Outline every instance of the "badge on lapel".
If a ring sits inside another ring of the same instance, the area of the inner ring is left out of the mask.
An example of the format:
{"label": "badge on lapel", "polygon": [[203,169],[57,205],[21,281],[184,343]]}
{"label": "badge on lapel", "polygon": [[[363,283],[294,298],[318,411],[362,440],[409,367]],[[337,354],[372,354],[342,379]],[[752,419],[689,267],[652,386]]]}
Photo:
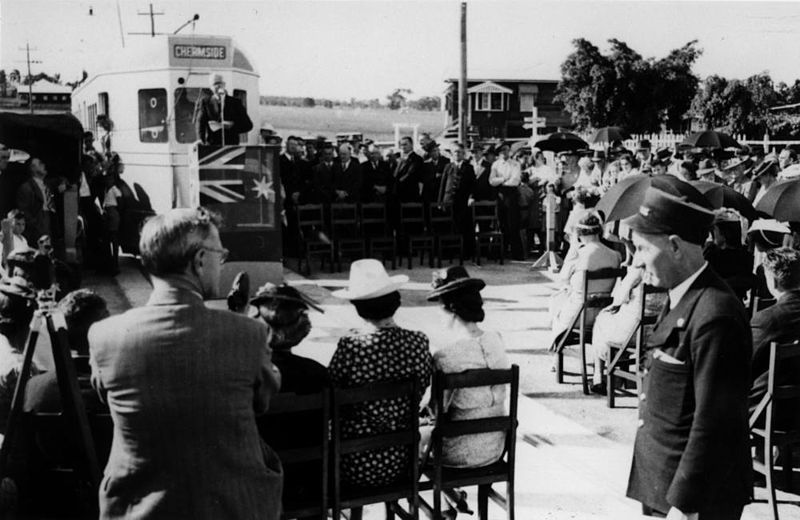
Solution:
{"label": "badge on lapel", "polygon": [[676,327],[680,329],[684,329],[686,325],[686,320],[683,318],[679,318],[676,322]]}

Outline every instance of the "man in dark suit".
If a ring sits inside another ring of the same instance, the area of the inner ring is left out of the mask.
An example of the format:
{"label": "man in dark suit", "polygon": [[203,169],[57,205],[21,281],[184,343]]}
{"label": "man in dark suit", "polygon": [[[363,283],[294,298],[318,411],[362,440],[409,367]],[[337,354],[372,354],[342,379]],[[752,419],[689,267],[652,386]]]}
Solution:
{"label": "man in dark suit", "polygon": [[[751,320],[753,339],[752,371],[753,383],[750,392],[750,413],[752,414],[766,393],[769,375],[770,349],[771,342],[789,342],[800,338],[800,252],[790,248],[778,248],[767,252],[763,264],[767,287],[777,301],[774,305],[756,313]],[[786,409],[787,403],[778,403],[775,419],[777,425],[782,428],[797,427],[800,418],[796,412],[797,404],[790,410]],[[789,365],[782,367],[778,372],[777,384],[797,384],[800,380],[800,359],[791,359]],[[763,426],[763,416],[759,421]]]}
{"label": "man in dark suit", "polygon": [[479,165],[475,170],[476,181],[473,190],[472,196],[475,201],[492,201],[497,200],[497,189],[490,184],[489,179],[491,172],[492,166],[496,158],[496,151],[493,146],[489,146],[484,150],[483,157]]}
{"label": "man in dark suit", "polygon": [[199,96],[195,116],[195,121],[197,137],[203,144],[212,145],[239,145],[239,134],[248,132],[253,129],[253,124],[240,100],[227,94],[225,88],[225,82],[221,74],[211,73],[210,82],[212,90],[212,96]]}
{"label": "man in dark suit", "polygon": [[334,164],[333,173],[334,195],[334,202],[357,203],[361,201],[362,179],[361,165],[357,159],[352,157],[352,145],[345,143],[339,147],[339,161]]}
{"label": "man in dark suit", "polygon": [[443,174],[438,202],[445,204],[453,204],[453,216],[456,227],[463,236],[465,252],[465,256],[471,257],[474,249],[474,231],[471,210],[469,206],[475,182],[475,176],[473,166],[466,160],[464,146],[460,143],[455,145],[453,151],[454,161],[446,165]]}
{"label": "man in dark suit", "polygon": [[34,156],[27,161],[27,168],[30,178],[16,190],[16,207],[26,215],[26,226],[25,237],[29,244],[36,244],[40,235],[52,235],[51,222],[55,217],[55,207],[52,192],[45,182],[47,175],[47,170],[44,162]]}
{"label": "man in dark suit", "polygon": [[422,197],[424,202],[430,203],[436,201],[441,190],[443,174],[446,167],[451,161],[447,158],[442,156],[438,144],[433,141],[429,146],[428,156],[425,162]]}
{"label": "man in dark suit", "polygon": [[423,182],[423,176],[424,162],[422,158],[413,151],[413,143],[412,138],[405,136],[400,141],[401,156],[394,171],[393,187],[395,200],[399,203],[414,202],[420,202]]}
{"label": "man in dark suit", "polygon": [[670,291],[667,306],[647,342],[648,351],[643,390],[640,395],[639,419],[627,496],[641,502],[645,512],[659,511],[671,519],[739,519],[752,490],[747,398],[750,376],[751,339],[744,307],[723,280],[718,277],[703,259],[702,246],[715,217],[711,211],[651,187],[647,191],[639,213],[625,221],[633,231],[633,241],[636,251],[632,266],[645,269],[645,282]]}
{"label": "man in dark suit", "polygon": [[369,160],[361,165],[362,171],[362,202],[386,202],[387,196],[391,190],[392,173],[387,163],[382,160],[381,151],[375,146],[369,153]]}
{"label": "man in dark suit", "polygon": [[268,327],[262,322],[225,310],[213,310],[204,305],[204,299],[217,296],[222,264],[228,255],[221,243],[215,215],[201,209],[175,209],[147,220],[142,230],[140,242],[142,266],[149,273],[153,291],[147,304],[94,324],[89,331],[90,359],[93,386],[108,403],[114,425],[112,449],[99,492],[99,518],[191,518],[196,519],[249,518],[280,519],[282,478],[278,458],[260,439],[255,418],[267,410],[270,396],[280,388],[280,375],[271,362]]}
{"label": "man in dark suit", "polygon": [[319,204],[329,204],[335,200],[334,185],[334,152],[332,144],[326,143],[322,148],[319,162],[312,168],[311,181],[305,185],[304,193],[300,196],[304,203]]}

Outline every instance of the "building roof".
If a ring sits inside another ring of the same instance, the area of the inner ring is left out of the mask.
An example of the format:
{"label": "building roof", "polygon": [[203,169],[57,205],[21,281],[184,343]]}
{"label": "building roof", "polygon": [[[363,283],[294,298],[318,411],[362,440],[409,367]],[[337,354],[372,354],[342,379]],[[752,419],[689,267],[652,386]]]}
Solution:
{"label": "building roof", "polygon": [[[40,79],[31,85],[31,92],[34,94],[71,94],[72,88],[68,86],[53,83],[44,79]],[[18,89],[20,93],[27,93],[28,89],[21,85]]]}
{"label": "building roof", "polygon": [[[467,78],[467,83],[474,83],[479,82],[483,83],[487,82],[502,83],[535,83],[556,84],[560,81],[557,79],[524,79],[520,78],[510,79],[487,78],[483,79],[479,78]],[[445,82],[452,83],[458,83],[459,79],[457,78],[450,78],[445,80]]]}
{"label": "building roof", "polygon": [[467,92],[471,94],[474,93],[498,93],[511,94],[514,92],[510,89],[502,86],[494,82],[490,81],[486,81],[468,89]]}

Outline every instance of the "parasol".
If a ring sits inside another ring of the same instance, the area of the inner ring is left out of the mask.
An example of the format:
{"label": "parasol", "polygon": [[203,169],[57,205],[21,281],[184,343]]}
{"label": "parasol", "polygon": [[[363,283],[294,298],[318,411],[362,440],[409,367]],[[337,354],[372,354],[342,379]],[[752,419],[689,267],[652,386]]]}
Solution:
{"label": "parasol", "polygon": [[707,198],[712,205],[714,209],[724,208],[728,208],[736,210],[743,216],[750,221],[755,220],[758,216],[755,209],[746,197],[728,186],[712,182],[699,180],[689,182],[693,186]]}
{"label": "parasol", "polygon": [[588,141],[592,144],[605,143],[610,143],[614,141],[622,141],[627,139],[631,136],[620,127],[614,126],[609,126],[596,129]]}
{"label": "parasol", "polygon": [[543,151],[559,152],[566,151],[575,151],[583,149],[588,149],[588,143],[575,134],[567,132],[558,132],[552,134],[545,139],[538,141],[534,146]]}
{"label": "parasol", "polygon": [[755,209],[765,213],[775,219],[782,222],[800,222],[800,179],[794,179],[776,183],[766,191],[757,204]]}
{"label": "parasol", "polygon": [[695,132],[689,135],[683,140],[681,144],[697,148],[702,148],[719,150],[723,150],[729,148],[741,148],[741,145],[729,135],[721,132],[706,130],[708,131]]}
{"label": "parasol", "polygon": [[645,193],[648,187],[652,186],[674,195],[686,198],[690,202],[712,209],[711,203],[693,186],[671,175],[661,175],[652,177],[647,175],[634,175],[619,182],[608,190],[602,197],[596,206],[597,210],[603,212],[606,222],[623,219],[635,215],[638,211],[644,199]]}

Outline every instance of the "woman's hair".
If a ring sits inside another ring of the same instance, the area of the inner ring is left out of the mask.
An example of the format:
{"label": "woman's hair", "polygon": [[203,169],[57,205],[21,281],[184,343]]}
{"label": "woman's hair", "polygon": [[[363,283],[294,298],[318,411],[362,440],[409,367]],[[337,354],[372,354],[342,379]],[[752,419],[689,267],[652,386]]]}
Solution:
{"label": "woman's hair", "polygon": [[583,205],[584,208],[594,208],[600,200],[601,196],[598,190],[592,187],[580,186],[573,191],[573,198],[574,202]]}
{"label": "woman's hair", "polygon": [[575,228],[575,231],[578,236],[584,236],[601,235],[603,231],[603,223],[601,218],[596,212],[589,212],[580,218]]}
{"label": "woman's hair", "polygon": [[483,322],[485,315],[483,308],[483,301],[480,292],[475,287],[458,289],[441,295],[440,299],[445,310],[454,314],[463,321],[470,322]]}
{"label": "woman's hair", "polygon": [[6,293],[0,291],[0,334],[9,337],[15,336],[29,325],[36,307],[33,300],[20,296]]}
{"label": "woman's hair", "polygon": [[358,300],[351,300],[359,316],[365,320],[376,321],[392,317],[400,306],[401,302],[400,294],[397,290],[388,294],[374,298]]}
{"label": "woman's hair", "polygon": [[742,247],[742,232],[741,223],[737,221],[736,222],[730,221],[722,221],[714,224],[714,228],[715,228],[726,245],[730,248],[735,248],[737,249]]}
{"label": "woman's hair", "polygon": [[620,167],[622,162],[627,162],[632,166],[630,167],[634,168],[638,167],[638,161],[629,153],[624,153],[619,157]]}

